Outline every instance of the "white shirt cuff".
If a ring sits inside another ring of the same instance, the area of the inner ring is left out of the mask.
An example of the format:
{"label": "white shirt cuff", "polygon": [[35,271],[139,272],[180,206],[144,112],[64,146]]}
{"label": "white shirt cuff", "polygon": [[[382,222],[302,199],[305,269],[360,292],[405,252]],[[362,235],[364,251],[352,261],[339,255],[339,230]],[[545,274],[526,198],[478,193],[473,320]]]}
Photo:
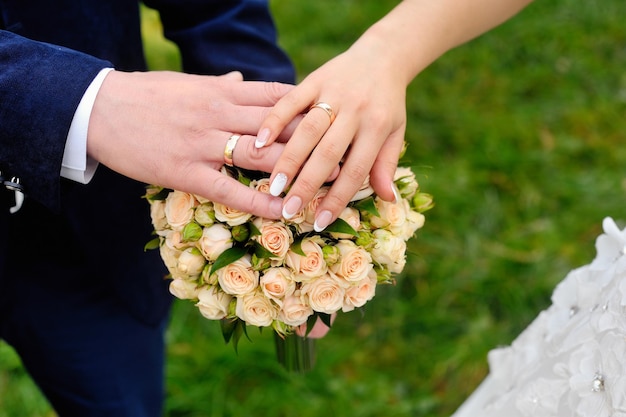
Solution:
{"label": "white shirt cuff", "polygon": [[98,165],[97,161],[87,155],[87,137],[90,115],[98,92],[106,76],[114,68],[105,68],[100,71],[86,90],[75,112],[68,134],[63,157],[61,171],[61,176],[68,179],[87,185],[92,178]]}

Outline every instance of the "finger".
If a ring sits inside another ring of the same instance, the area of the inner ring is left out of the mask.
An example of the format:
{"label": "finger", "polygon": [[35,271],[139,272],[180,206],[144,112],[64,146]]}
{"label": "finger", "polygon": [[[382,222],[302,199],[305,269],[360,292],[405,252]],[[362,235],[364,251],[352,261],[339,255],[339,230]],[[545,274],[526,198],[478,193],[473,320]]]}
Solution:
{"label": "finger", "polygon": [[251,81],[234,81],[228,80],[228,82],[223,83],[222,87],[226,90],[226,92],[232,99],[234,103],[247,106],[259,106],[268,107],[273,106],[290,91],[295,87],[291,84],[275,82]]}
{"label": "finger", "polygon": [[277,102],[262,123],[257,135],[258,139],[256,145],[258,147],[269,145],[275,140],[287,125],[299,115],[305,112],[315,99],[315,91],[311,88],[307,88],[307,84],[301,84],[286,94]]}
{"label": "finger", "polygon": [[401,128],[391,134],[382,147],[372,167],[370,174],[370,184],[378,196],[387,201],[395,201],[397,189],[393,183],[394,177],[400,155],[404,145],[404,139],[405,129]]}
{"label": "finger", "polygon": [[[292,137],[286,145],[282,155],[272,172],[271,180],[272,186],[272,194],[276,196],[280,195],[294,178],[322,137],[328,129],[330,125],[328,117],[324,112],[318,111],[307,115],[296,128]],[[318,173],[314,178],[322,177],[322,181],[327,178],[333,168],[341,159],[333,158],[321,161],[330,165],[318,165],[316,166],[329,171],[324,174]],[[331,141],[326,147],[332,153],[337,144]]]}
{"label": "finger", "polygon": [[217,201],[233,209],[249,213],[261,217],[271,219],[280,219],[282,210],[282,199],[255,190],[226,175],[207,166],[203,166],[194,173],[193,180],[189,187],[189,192],[202,196],[212,201]]}
{"label": "finger", "polygon": [[[283,211],[283,217],[289,218],[301,210],[314,196],[327,179],[337,175],[336,169],[350,143],[354,130],[352,126],[346,126],[339,119],[328,131],[322,140],[311,154],[298,175],[286,196]],[[275,183],[281,179],[278,173],[274,178]],[[287,148],[292,144],[290,140],[282,157],[287,153]],[[341,178],[343,171],[342,167],[337,178]]]}

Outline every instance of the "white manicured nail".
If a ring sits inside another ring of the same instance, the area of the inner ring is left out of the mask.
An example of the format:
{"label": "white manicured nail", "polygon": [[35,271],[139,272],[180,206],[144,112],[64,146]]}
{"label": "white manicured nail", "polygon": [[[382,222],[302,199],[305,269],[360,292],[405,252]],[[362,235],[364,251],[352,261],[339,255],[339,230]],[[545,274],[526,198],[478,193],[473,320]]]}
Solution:
{"label": "white manicured nail", "polygon": [[279,196],[283,191],[284,190],[287,183],[287,176],[283,173],[278,173],[272,182],[270,186],[270,194],[274,196]]}
{"label": "white manicured nail", "polygon": [[332,219],[332,215],[330,211],[326,210],[324,210],[319,214],[315,220],[314,225],[314,230],[319,233],[323,231],[330,223]]}
{"label": "white manicured nail", "polygon": [[394,196],[394,203],[399,203],[402,198],[402,197],[397,187],[393,181],[392,182],[391,186]]}

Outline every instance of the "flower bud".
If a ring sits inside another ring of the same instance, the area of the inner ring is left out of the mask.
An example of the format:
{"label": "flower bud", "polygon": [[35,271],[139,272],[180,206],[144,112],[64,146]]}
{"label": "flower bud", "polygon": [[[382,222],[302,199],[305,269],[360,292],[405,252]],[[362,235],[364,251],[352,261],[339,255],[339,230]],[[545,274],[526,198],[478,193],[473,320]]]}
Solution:
{"label": "flower bud", "polygon": [[422,213],[429,210],[434,207],[433,195],[426,193],[420,193],[422,192],[416,194],[413,198],[412,203],[414,209],[419,212]]}
{"label": "flower bud", "polygon": [[234,240],[238,242],[246,242],[250,234],[249,230],[246,224],[241,224],[243,225],[238,225],[233,227],[231,230],[232,235]]}
{"label": "flower bud", "polygon": [[194,215],[194,220],[199,224],[203,226],[211,226],[215,221],[215,213],[213,205],[210,203],[205,203],[196,207]]}
{"label": "flower bud", "polygon": [[186,242],[194,242],[199,240],[202,235],[203,231],[202,227],[198,224],[194,222],[190,222],[183,228],[182,235],[182,240]]}
{"label": "flower bud", "polygon": [[340,253],[339,248],[333,245],[327,245],[323,247],[322,248],[323,258],[327,265],[333,265],[340,261],[341,254]]}

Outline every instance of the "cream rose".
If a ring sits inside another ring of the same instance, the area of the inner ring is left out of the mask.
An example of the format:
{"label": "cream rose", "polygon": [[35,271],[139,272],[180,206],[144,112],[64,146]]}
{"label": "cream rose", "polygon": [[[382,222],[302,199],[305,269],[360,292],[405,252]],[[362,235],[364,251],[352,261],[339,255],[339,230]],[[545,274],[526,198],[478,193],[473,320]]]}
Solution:
{"label": "cream rose", "polygon": [[206,263],[206,260],[202,253],[196,248],[188,248],[182,251],[178,257],[178,261],[176,269],[175,277],[188,278],[196,278],[200,275]]}
{"label": "cream rose", "polygon": [[231,295],[238,296],[253,292],[259,286],[259,273],[253,270],[252,268],[250,255],[244,255],[243,257],[232,263],[221,268],[217,272],[218,282],[223,291]]}
{"label": "cream rose", "polygon": [[158,231],[164,230],[167,227],[168,223],[165,213],[165,200],[159,200],[150,202],[150,213],[152,224],[155,230]]}
{"label": "cream rose", "polygon": [[330,267],[332,272],[341,278],[350,283],[358,282],[365,278],[373,268],[372,259],[370,253],[350,240],[340,240],[336,245],[340,253],[340,261]]}
{"label": "cream rose", "polygon": [[199,292],[199,288],[195,282],[182,279],[174,279],[170,282],[169,289],[170,293],[179,299],[185,299],[189,300],[196,299]]}
{"label": "cream rose", "polygon": [[281,260],[286,256],[290,246],[293,242],[293,234],[289,228],[283,223],[260,218],[256,218],[253,223],[261,233],[253,238],[262,246],[274,255],[274,258]]}
{"label": "cream rose", "polygon": [[342,311],[347,312],[354,310],[354,308],[361,307],[374,297],[377,283],[377,279],[376,272],[372,270],[365,279],[361,280],[358,284],[350,287],[346,289]]}
{"label": "cream rose", "polygon": [[259,292],[254,292],[238,297],[237,296],[236,311],[236,315],[248,324],[251,325],[262,327],[270,326],[278,314],[278,307],[272,303],[269,299]]}
{"label": "cream rose", "polygon": [[282,307],[278,314],[278,320],[290,326],[298,326],[307,322],[308,318],[313,314],[313,310],[310,305],[304,303],[300,295],[300,291],[296,291],[293,295],[287,297],[283,300]]}
{"label": "cream rose", "polygon": [[227,227],[221,224],[216,224],[204,228],[201,238],[198,240],[197,244],[205,258],[211,261],[215,261],[219,256],[222,253],[233,246],[233,241],[231,232]]}
{"label": "cream rose", "polygon": [[292,295],[296,288],[296,284],[293,278],[293,274],[289,268],[281,267],[275,267],[265,270],[260,279],[260,286],[264,295],[281,306],[284,298]]}
{"label": "cream rose", "polygon": [[205,318],[213,320],[219,320],[224,318],[227,316],[229,309],[229,305],[233,297],[221,291],[215,286],[203,287],[197,294],[198,302],[196,305],[199,309],[200,312]]}
{"label": "cream rose", "polygon": [[398,231],[397,235],[405,240],[411,238],[416,231],[424,226],[425,221],[425,217],[423,214],[409,209],[407,215],[407,220],[404,225],[402,229]]}
{"label": "cream rose", "polygon": [[166,218],[170,226],[174,230],[182,230],[183,227],[193,219],[194,211],[197,201],[193,195],[191,194],[179,191],[171,191],[168,195],[165,201],[165,206],[164,210]]}
{"label": "cream rose", "polygon": [[246,223],[252,216],[251,214],[238,210],[229,207],[219,203],[215,202],[214,204],[215,216],[216,219],[227,224],[232,227]]}
{"label": "cream rose", "polygon": [[166,244],[164,244],[159,246],[160,255],[165,265],[170,273],[171,274],[176,271],[176,267],[178,262],[178,258],[182,250],[180,250],[173,248]]}
{"label": "cream rose", "polygon": [[[285,263],[298,275],[303,275],[305,280],[306,280],[326,274],[328,268],[324,258],[322,247],[315,241],[315,238],[304,238],[301,243],[301,248],[305,256],[300,255],[291,250],[289,250],[285,259]],[[300,278],[298,279],[301,281],[304,279]]]}
{"label": "cream rose", "polygon": [[378,229],[373,232],[373,237],[375,242],[371,254],[374,261],[385,266],[393,273],[400,273],[404,267],[406,262],[405,256],[406,250],[406,241],[387,230],[383,229]]}
{"label": "cream rose", "polygon": [[331,314],[342,308],[345,294],[345,287],[340,283],[339,279],[329,272],[323,276],[310,281],[303,284],[301,291],[302,295],[314,311]]}

